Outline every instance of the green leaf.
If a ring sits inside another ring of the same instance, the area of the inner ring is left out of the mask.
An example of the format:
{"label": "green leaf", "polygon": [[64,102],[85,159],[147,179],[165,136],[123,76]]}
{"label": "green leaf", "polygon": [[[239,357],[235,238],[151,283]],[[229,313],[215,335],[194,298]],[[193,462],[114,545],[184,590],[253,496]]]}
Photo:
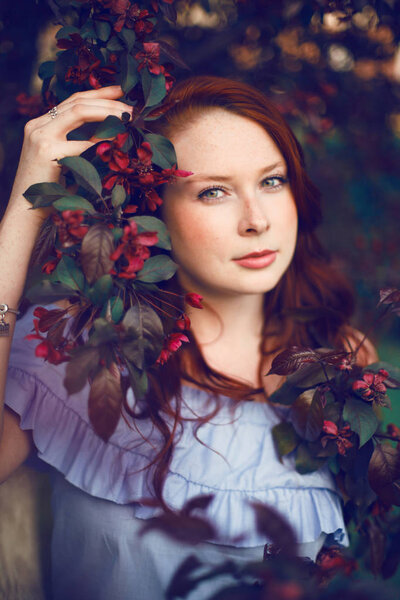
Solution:
{"label": "green leaf", "polygon": [[57,183],[38,183],[30,186],[23,195],[28,201],[32,203],[33,208],[38,208],[51,206],[53,202],[68,195],[68,191],[61,185]]}
{"label": "green leaf", "polygon": [[124,311],[124,306],[123,302],[121,298],[117,296],[112,296],[108,301],[103,307],[103,309],[101,313],[101,317],[105,317],[107,312],[108,304],[109,304],[112,319],[114,323],[118,323],[121,319],[123,315]]}
{"label": "green leaf", "polygon": [[289,375],[287,379],[290,384],[304,389],[314,387],[319,384],[326,382],[325,373],[326,372],[329,379],[334,377],[338,371],[333,366],[329,365],[325,366],[325,372],[320,363],[316,362],[314,363],[306,364],[302,366],[295,372]]}
{"label": "green leaf", "polygon": [[114,227],[111,231],[113,235],[114,241],[114,242],[118,242],[121,238],[123,235],[123,229],[119,227]]}
{"label": "green leaf", "polygon": [[131,362],[139,369],[143,369],[153,364],[159,356],[163,345],[164,333],[162,323],[156,312],[149,305],[138,302],[126,312],[122,324],[126,332],[125,337],[121,345],[121,349],[127,361]]}
{"label": "green leaf", "polygon": [[107,21],[97,20],[94,23],[95,29],[97,36],[101,41],[106,42],[110,36],[111,32],[111,26]]}
{"label": "green leaf", "polygon": [[165,80],[165,76],[162,74],[157,75],[153,75],[149,72],[147,68],[141,69],[141,78],[144,96],[145,98],[145,105],[143,108],[154,106],[162,101],[166,95]]}
{"label": "green leaf", "polygon": [[81,37],[84,39],[95,39],[96,37],[96,33],[94,27],[94,23],[92,19],[88,19],[81,28],[80,31]]}
{"label": "green leaf", "polygon": [[117,52],[123,50],[123,46],[120,42],[116,36],[113,36],[108,42],[106,47],[108,51],[113,52]]}
{"label": "green leaf", "polygon": [[130,382],[135,398],[135,399],[140,400],[144,398],[148,389],[148,380],[147,376],[146,371],[141,370],[136,368],[134,364],[128,361],[125,362],[127,366],[129,374]]}
{"label": "green leaf", "polygon": [[94,166],[89,161],[82,157],[78,156],[71,157],[66,157],[58,161],[58,163],[66,166],[73,173],[76,183],[97,196],[101,196],[102,188],[101,180],[99,174]]}
{"label": "green leaf", "polygon": [[131,91],[138,81],[137,63],[131,55],[127,54],[122,54],[120,62],[122,75],[121,86],[124,93],[126,94]]}
{"label": "green leaf", "polygon": [[269,401],[280,404],[285,405],[291,405],[302,392],[304,390],[294,387],[286,381],[269,397]]}
{"label": "green leaf", "polygon": [[55,73],[55,61],[46,61],[42,63],[41,64],[39,68],[38,73],[39,78],[43,80],[50,79]]}
{"label": "green leaf", "polygon": [[91,284],[104,275],[109,273],[113,266],[114,262],[110,257],[114,249],[114,236],[108,227],[103,223],[99,223],[90,227],[82,241],[81,252],[81,259],[83,271],[89,283]]}
{"label": "green leaf", "polygon": [[125,133],[126,131],[125,127],[121,119],[113,115],[109,115],[98,127],[94,133],[94,137],[101,139],[112,138],[121,133]]}
{"label": "green leaf", "polygon": [[172,144],[168,139],[163,136],[156,134],[146,134],[144,139],[150,143],[153,154],[151,161],[162,168],[170,168],[177,163],[177,159],[176,155],[175,150]]}
{"label": "green leaf", "polygon": [[360,441],[360,447],[362,447],[372,436],[378,428],[379,422],[375,414],[371,404],[368,404],[351,396],[346,399],[343,412],[343,419],[348,422],[352,430],[358,434]]}
{"label": "green leaf", "polygon": [[293,451],[297,446],[299,442],[299,439],[291,423],[284,421],[276,425],[272,429],[272,433],[273,439],[276,445],[279,456],[281,457],[286,455]]}
{"label": "green leaf", "polygon": [[105,318],[99,318],[94,321],[93,326],[94,331],[91,334],[88,341],[88,345],[97,347],[105,344],[109,345],[109,344],[118,342],[118,335],[113,324],[108,322]]}
{"label": "green leaf", "polygon": [[129,53],[130,53],[135,43],[136,39],[136,35],[134,30],[130,29],[124,27],[119,34],[120,39],[122,39],[125,44],[127,48]]}
{"label": "green leaf", "polygon": [[88,376],[95,370],[99,363],[100,354],[98,348],[88,346],[84,346],[75,350],[71,360],[67,363],[66,372],[64,380],[64,385],[69,394],[73,394],[82,390],[87,382]]}
{"label": "green leaf", "polygon": [[296,452],[296,458],[295,463],[296,469],[300,474],[304,474],[313,472],[317,470],[323,466],[325,462],[325,458],[317,458],[312,455],[309,449],[307,444],[304,442],[299,445]]}
{"label": "green leaf", "polygon": [[168,231],[164,222],[157,218],[150,216],[139,216],[132,219],[137,223],[138,227],[138,232],[152,232],[156,231],[158,236],[158,241],[156,246],[167,250],[171,250],[171,244],[169,235]]}
{"label": "green leaf", "polygon": [[82,272],[76,265],[74,261],[71,257],[64,255],[59,262],[56,268],[53,272],[51,277],[53,281],[58,281],[66,286],[78,291],[78,290],[82,291],[84,287],[84,277]]}
{"label": "green leaf", "polygon": [[98,306],[102,306],[107,300],[111,292],[113,283],[112,276],[107,274],[99,278],[95,283],[89,290],[88,295],[91,301]]}
{"label": "green leaf", "polygon": [[111,198],[113,207],[116,208],[120,207],[125,201],[126,199],[126,192],[124,187],[120,185],[116,185],[112,190],[112,196]]}
{"label": "green leaf", "polygon": [[71,298],[74,294],[70,287],[58,283],[53,283],[48,280],[45,280],[34,285],[28,289],[25,295],[33,304],[50,304],[62,299]]}
{"label": "green leaf", "polygon": [[56,39],[69,39],[69,35],[75,33],[80,33],[80,31],[77,27],[67,25],[67,26],[62,27],[57,31],[55,35]]}
{"label": "green leaf", "polygon": [[73,210],[83,210],[88,213],[93,215],[96,211],[92,204],[82,196],[65,196],[62,198],[60,198],[53,203],[54,209],[55,207],[58,211]]}
{"label": "green leaf", "polygon": [[168,255],[160,255],[151,257],[145,261],[143,268],[139,272],[137,276],[137,280],[151,283],[169,279],[174,275],[178,267],[178,266]]}

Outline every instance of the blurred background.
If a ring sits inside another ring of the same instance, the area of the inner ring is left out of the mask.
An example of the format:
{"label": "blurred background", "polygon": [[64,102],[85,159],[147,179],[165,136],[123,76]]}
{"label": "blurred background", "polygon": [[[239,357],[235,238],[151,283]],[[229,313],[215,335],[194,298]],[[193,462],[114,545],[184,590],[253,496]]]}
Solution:
{"label": "blurred background", "polygon": [[[400,318],[392,315],[375,330],[369,330],[375,317],[380,287],[400,287],[400,44],[400,0],[176,0],[178,23],[161,22],[161,37],[177,49],[193,74],[212,74],[236,78],[253,84],[273,99],[294,130],[305,151],[309,173],[322,192],[325,221],[319,233],[340,269],[344,271],[353,284],[358,304],[355,325],[368,334],[377,345],[381,359],[400,365]],[[6,206],[17,166],[25,121],[40,114],[40,80],[36,73],[41,62],[53,59],[56,52],[54,37],[59,27],[52,11],[54,0],[0,0],[0,76],[2,84],[0,98],[0,216]],[[2,490],[0,497],[1,512],[10,527],[0,538],[0,563],[16,571],[8,580],[0,579],[0,597],[40,600],[47,596],[49,561],[43,558],[41,579],[35,566],[41,554],[48,557],[50,520],[48,480],[33,477],[32,471],[22,469]],[[393,411],[385,411],[384,421],[400,423],[400,391],[391,394]],[[178,79],[188,76],[190,72],[175,67],[174,76]],[[31,509],[20,502],[23,496],[37,504]],[[141,0],[140,6],[150,8],[151,0]],[[36,521],[28,522],[26,516],[36,514]],[[1,591],[19,585],[12,593]]]}
{"label": "blurred background", "polygon": [[[178,19],[175,25],[166,21],[161,22],[161,36],[177,49],[193,74],[215,74],[244,80],[260,88],[274,100],[291,125],[304,148],[309,172],[322,192],[325,219],[320,234],[337,263],[353,283],[359,304],[354,324],[365,331],[374,320],[380,287],[400,287],[400,212],[399,208],[400,170],[400,0],[176,0]],[[24,125],[27,119],[36,116],[41,82],[37,75],[39,63],[54,58],[56,50],[54,36],[59,27],[52,11],[53,0],[2,0],[0,12],[0,75],[2,83],[0,102],[0,206],[5,208],[17,165]],[[400,319],[392,315],[371,335],[384,359],[400,363],[399,337]],[[173,73],[177,79],[188,76],[190,72],[176,68]],[[139,5],[150,8],[151,0],[146,0]]]}

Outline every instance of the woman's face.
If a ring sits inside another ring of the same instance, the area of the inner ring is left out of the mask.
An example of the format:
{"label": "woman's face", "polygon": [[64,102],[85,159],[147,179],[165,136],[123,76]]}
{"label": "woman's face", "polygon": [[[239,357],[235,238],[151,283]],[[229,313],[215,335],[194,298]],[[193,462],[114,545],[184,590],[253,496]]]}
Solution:
{"label": "woman's face", "polygon": [[[194,172],[190,177],[177,179],[175,183],[165,186],[163,216],[170,233],[174,260],[179,264],[178,275],[183,288],[210,297],[266,293],[275,287],[291,262],[295,248],[297,232],[297,211],[287,177],[287,167],[279,150],[271,138],[258,123],[216,107],[200,116],[183,130],[169,135],[175,147],[179,168]],[[254,257],[242,258],[255,253]]]}

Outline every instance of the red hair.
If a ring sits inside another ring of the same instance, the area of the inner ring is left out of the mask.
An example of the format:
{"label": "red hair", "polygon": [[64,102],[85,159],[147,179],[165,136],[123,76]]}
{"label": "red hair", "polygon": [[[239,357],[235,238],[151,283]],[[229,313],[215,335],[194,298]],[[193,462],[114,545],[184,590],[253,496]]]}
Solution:
{"label": "red hair", "polygon": [[[292,345],[344,347],[354,303],[351,290],[344,277],[333,268],[315,233],[315,229],[321,220],[320,193],[306,174],[303,152],[291,129],[273,103],[258,90],[242,82],[214,76],[198,76],[182,81],[174,87],[168,96],[168,109],[163,116],[152,124],[152,131],[169,137],[172,132],[181,130],[206,111],[219,108],[250,119],[262,126],[278,147],[287,164],[289,180],[297,208],[299,222],[297,243],[292,263],[275,288],[265,295],[265,317],[261,353],[266,356]],[[182,421],[179,408],[181,400],[181,379],[186,379],[211,392],[216,402],[213,413],[198,420],[197,428],[212,418],[219,408],[218,394],[230,396],[237,401],[249,399],[257,392],[264,391],[262,385],[263,365],[260,366],[260,388],[255,389],[241,382],[216,371],[207,364],[193,335],[189,332],[190,342],[164,365],[150,372],[150,386],[144,409],[140,415],[125,407],[136,418],[150,418],[163,435],[164,445],[155,460],[154,488],[157,497],[162,503],[162,487],[173,451],[175,432]],[[182,292],[176,277],[164,286],[165,291]],[[312,320],[297,319],[295,312],[299,308],[308,310]],[[184,309],[178,294],[177,299],[178,308]],[[163,415],[168,415],[168,423]]]}

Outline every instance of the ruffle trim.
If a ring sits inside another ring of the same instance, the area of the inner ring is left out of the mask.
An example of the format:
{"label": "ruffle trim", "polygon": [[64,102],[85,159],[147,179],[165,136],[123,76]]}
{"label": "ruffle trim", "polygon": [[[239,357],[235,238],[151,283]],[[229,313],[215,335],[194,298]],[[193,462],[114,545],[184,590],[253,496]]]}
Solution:
{"label": "ruffle trim", "polygon": [[123,448],[111,441],[105,442],[98,436],[88,422],[76,411],[55,394],[40,380],[19,368],[9,366],[6,390],[6,404],[21,416],[20,425],[23,430],[31,430],[38,457],[62,473],[69,482],[91,495],[121,504],[126,504],[155,496],[150,492],[151,468],[144,470],[148,464],[148,457],[133,449]]}
{"label": "ruffle trim", "polygon": [[[110,440],[106,443],[98,436],[87,421],[46,386],[41,380],[17,367],[10,367],[6,386],[6,404],[21,416],[21,429],[31,430],[39,458],[62,473],[68,482],[91,495],[120,504],[127,504],[154,497],[151,484],[153,468],[146,469],[149,457],[133,449],[118,446]],[[218,543],[244,547],[260,546],[268,541],[258,534],[255,528],[255,514],[248,501],[258,501],[278,508],[295,529],[300,544],[316,541],[322,533],[331,534],[334,542],[348,546],[349,542],[343,519],[339,496],[331,490],[323,488],[303,488],[273,487],[258,492],[230,490],[220,490],[189,480],[178,473],[170,472],[164,485],[164,499],[174,509],[180,510],[185,502],[200,494],[214,494],[214,498],[203,515],[218,527]],[[145,520],[159,514],[159,509],[137,504],[134,515]]]}
{"label": "ruffle trim", "polygon": [[[340,498],[335,492],[324,488],[304,488],[272,487],[265,490],[255,492],[230,490],[224,491],[188,480],[178,473],[170,472],[164,487],[164,497],[168,505],[178,510],[190,499],[201,494],[214,494],[214,498],[206,510],[199,513],[217,525],[218,543],[240,547],[259,546],[269,541],[256,532],[255,521],[255,513],[249,502],[255,501],[267,504],[278,509],[281,514],[290,522],[296,532],[299,543],[315,542],[323,532],[329,536],[329,543],[336,543],[346,546],[350,545],[343,518]],[[134,516],[145,519],[150,518],[157,513],[154,509],[138,505]]]}

